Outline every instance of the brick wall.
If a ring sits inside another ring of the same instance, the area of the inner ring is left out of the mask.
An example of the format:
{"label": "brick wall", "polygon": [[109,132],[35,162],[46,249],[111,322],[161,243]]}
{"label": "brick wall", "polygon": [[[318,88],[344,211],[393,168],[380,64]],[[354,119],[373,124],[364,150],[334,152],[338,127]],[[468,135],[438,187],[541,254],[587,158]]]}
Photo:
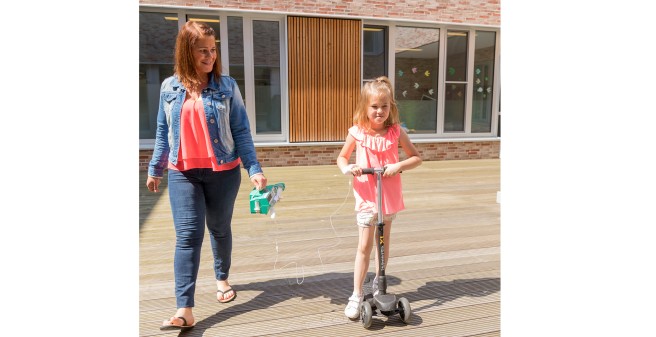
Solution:
{"label": "brick wall", "polygon": [[[298,146],[277,146],[273,147],[261,146],[256,147],[258,159],[263,167],[297,166],[314,165],[334,165],[342,145]],[[413,143],[425,161],[499,158],[500,146],[500,141],[451,141],[431,143]],[[139,170],[146,170],[152,155],[152,150],[139,150]],[[399,152],[402,159],[406,156],[400,148]]]}
{"label": "brick wall", "polygon": [[356,0],[219,0],[140,0],[139,3],[143,5],[149,4],[156,5],[184,6],[198,8],[246,10],[253,11],[268,11],[320,15],[332,15],[354,17],[394,18],[468,24],[500,25],[500,0]]}

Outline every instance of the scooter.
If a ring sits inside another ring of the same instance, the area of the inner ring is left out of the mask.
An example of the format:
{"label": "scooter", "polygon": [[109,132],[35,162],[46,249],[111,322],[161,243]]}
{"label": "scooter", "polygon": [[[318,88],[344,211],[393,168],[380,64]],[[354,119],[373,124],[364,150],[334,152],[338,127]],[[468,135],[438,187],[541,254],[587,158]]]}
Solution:
{"label": "scooter", "polygon": [[361,173],[376,175],[377,185],[377,190],[378,222],[376,226],[377,234],[376,246],[379,257],[378,274],[378,293],[372,297],[362,301],[360,308],[360,319],[363,327],[368,329],[371,325],[373,315],[380,315],[391,316],[398,313],[402,322],[408,324],[411,314],[411,309],[409,301],[404,297],[397,298],[394,294],[386,294],[387,285],[385,273],[384,238],[384,225],[382,211],[382,175],[386,168],[363,168]]}

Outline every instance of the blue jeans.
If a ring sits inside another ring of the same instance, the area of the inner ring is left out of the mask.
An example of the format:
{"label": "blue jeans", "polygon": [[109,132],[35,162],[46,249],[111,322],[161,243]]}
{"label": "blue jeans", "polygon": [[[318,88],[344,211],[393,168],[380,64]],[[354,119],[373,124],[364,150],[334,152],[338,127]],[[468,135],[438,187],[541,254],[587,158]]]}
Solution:
{"label": "blue jeans", "polygon": [[194,169],[186,171],[168,170],[168,187],[171,207],[176,235],[176,242],[174,260],[175,294],[178,308],[194,306],[194,297],[203,241],[205,230],[205,222],[210,233],[210,238],[214,259],[214,269],[217,280],[224,280],[228,279],[231,262],[232,241],[231,226],[234,205],[241,181],[241,175],[239,166],[231,170],[215,172],[210,169]]}

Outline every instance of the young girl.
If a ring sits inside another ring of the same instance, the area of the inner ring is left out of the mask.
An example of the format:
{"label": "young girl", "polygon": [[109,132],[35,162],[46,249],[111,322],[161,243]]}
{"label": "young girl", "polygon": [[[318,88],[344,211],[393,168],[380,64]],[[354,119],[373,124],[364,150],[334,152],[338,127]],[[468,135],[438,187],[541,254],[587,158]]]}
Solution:
{"label": "young girl", "polygon": [[[337,159],[337,165],[344,174],[352,174],[357,223],[359,231],[359,240],[354,267],[354,281],[353,292],[345,309],[345,315],[353,320],[359,318],[359,306],[363,299],[363,282],[368,270],[374,235],[376,231],[375,225],[377,221],[376,180],[374,176],[362,175],[362,168],[384,167],[382,200],[384,227],[384,256],[389,256],[390,235],[392,222],[396,218],[396,213],[404,209],[401,187],[400,172],[420,166],[422,160],[407,134],[399,125],[399,115],[390,80],[383,76],[365,84],[361,90],[360,98],[354,114],[354,126],[350,127],[344,145]],[[399,162],[398,147],[399,143],[408,158]],[[354,149],[356,153],[355,164],[347,164]],[[377,285],[378,269],[373,284],[375,292]],[[377,266],[379,262],[378,254],[375,254]]]}

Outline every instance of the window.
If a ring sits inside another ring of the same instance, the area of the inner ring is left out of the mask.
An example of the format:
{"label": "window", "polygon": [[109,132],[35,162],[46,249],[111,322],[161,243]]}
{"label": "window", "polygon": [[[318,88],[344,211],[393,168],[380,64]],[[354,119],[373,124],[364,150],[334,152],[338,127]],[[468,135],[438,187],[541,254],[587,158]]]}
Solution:
{"label": "window", "polygon": [[155,139],[155,134],[159,100],[159,93],[162,81],[173,74],[173,58],[175,41],[178,30],[178,14],[164,13],[154,13],[140,12],[139,17],[139,133],[140,139]]}
{"label": "window", "polygon": [[387,39],[387,27],[366,25],[363,28],[362,44],[363,56],[363,83],[367,81],[371,81],[380,76],[388,76],[387,69],[387,52],[388,48],[386,43]]}
{"label": "window", "polygon": [[243,19],[240,17],[229,16],[227,24],[228,36],[228,56],[229,62],[228,67],[229,71],[229,75],[235,79],[242,95],[244,102],[246,102],[245,75],[244,68],[244,49],[243,26]]}
{"label": "window", "polygon": [[168,13],[159,12],[140,11],[139,102],[140,145],[145,148],[151,147],[155,137],[159,98],[159,91],[163,80],[173,74],[175,39],[183,21],[203,21],[215,30],[217,37],[217,48],[227,55],[222,60],[224,73],[229,75],[235,79],[246,105],[253,135],[255,141],[282,141],[286,139],[284,123],[286,116],[281,112],[286,103],[282,98],[286,96],[286,72],[283,60],[282,20],[280,15],[270,16],[274,19],[251,18],[247,16],[227,15],[215,12],[209,13],[182,10]]}
{"label": "window", "polygon": [[491,131],[492,113],[493,82],[494,74],[495,46],[495,40],[496,36],[495,32],[477,31],[475,41],[474,72],[472,111],[472,120],[471,131],[475,133]]}
{"label": "window", "polygon": [[[396,23],[370,19],[353,29],[362,29],[362,83],[370,81],[379,76],[388,76],[393,82],[402,125],[414,139],[499,136],[499,91],[498,84],[499,70],[498,31],[494,29],[423,23]],[[151,147],[155,137],[160,87],[163,80],[173,74],[173,57],[176,35],[185,20],[205,21],[217,32],[217,47],[221,52],[223,71],[235,79],[245,103],[251,125],[252,136],[256,142],[283,142],[289,140],[288,73],[287,66],[286,15],[273,14],[228,12],[177,8],[152,8],[142,7],[139,14],[139,135],[142,148]]]}
{"label": "window", "polygon": [[498,52],[496,44],[499,32],[473,29],[450,29],[420,25],[390,25],[389,31],[394,58],[390,65],[401,124],[414,139],[428,139],[437,137],[456,138],[490,136],[498,135],[499,98],[494,86],[498,81]]}
{"label": "window", "polygon": [[280,43],[279,22],[275,21],[269,21],[253,20],[253,45],[254,67],[255,109],[256,134],[281,134],[281,78]]}
{"label": "window", "polygon": [[445,132],[465,132],[465,120],[467,92],[468,36],[468,32],[464,31],[448,31],[447,35],[445,85],[444,129]]}
{"label": "window", "polygon": [[400,115],[401,124],[411,133],[428,133],[435,134],[437,129],[438,93],[438,75],[440,30],[432,28],[397,27],[395,33],[395,72],[394,76],[395,96]]}

